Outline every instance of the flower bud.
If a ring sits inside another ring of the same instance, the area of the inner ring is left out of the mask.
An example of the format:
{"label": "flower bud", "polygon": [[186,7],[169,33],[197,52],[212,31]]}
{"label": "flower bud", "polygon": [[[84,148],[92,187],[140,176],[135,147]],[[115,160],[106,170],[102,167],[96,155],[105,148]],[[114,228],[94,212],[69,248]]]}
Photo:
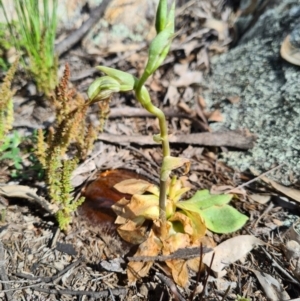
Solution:
{"label": "flower bud", "polygon": [[98,78],[89,86],[88,91],[88,96],[91,102],[95,102],[107,99],[114,93],[120,91],[120,85],[118,81],[108,76],[104,76],[99,78]]}
{"label": "flower bud", "polygon": [[132,75],[128,73],[115,69],[108,67],[102,66],[98,66],[97,69],[105,73],[106,74],[110,77],[114,79],[119,83],[120,87],[120,91],[124,92],[133,90],[136,82],[138,81],[138,79]]}

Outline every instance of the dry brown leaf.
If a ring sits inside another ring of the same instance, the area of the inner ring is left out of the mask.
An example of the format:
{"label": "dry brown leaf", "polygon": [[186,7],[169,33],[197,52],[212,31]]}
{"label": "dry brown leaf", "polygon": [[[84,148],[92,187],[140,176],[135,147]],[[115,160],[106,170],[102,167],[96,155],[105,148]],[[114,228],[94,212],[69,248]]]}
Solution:
{"label": "dry brown leaf", "polygon": [[163,102],[166,103],[168,99],[171,107],[176,106],[180,98],[180,94],[178,92],[177,88],[169,84],[168,89]]}
{"label": "dry brown leaf", "polygon": [[219,109],[216,110],[210,113],[209,114],[207,119],[210,121],[215,122],[223,122],[224,120],[224,118]]}
{"label": "dry brown leaf", "polygon": [[209,54],[206,47],[203,47],[200,51],[197,56],[197,65],[200,66],[201,64],[205,64],[204,65],[206,69],[206,70],[210,70],[210,61]]}
{"label": "dry brown leaf", "polygon": [[186,43],[180,47],[183,49],[185,53],[186,57],[189,56],[192,51],[197,47],[199,47],[200,44],[199,43],[197,40],[191,40],[190,42]]}
{"label": "dry brown leaf", "polygon": [[[191,236],[193,235],[193,228],[192,221],[184,214],[180,212],[175,212],[169,220],[170,222],[174,222],[176,221],[181,223],[183,227],[185,233]],[[180,234],[182,234],[181,232]]]}
{"label": "dry brown leaf", "polygon": [[227,240],[223,242],[216,247],[215,247],[213,251],[205,254],[203,258],[203,262],[208,266],[210,265],[212,258],[213,252],[215,255],[211,267],[213,271],[217,272],[221,272],[226,266],[242,258],[254,248],[255,246],[265,244],[261,240],[251,235],[240,235]]}
{"label": "dry brown leaf", "polygon": [[200,84],[200,83],[202,79],[202,72],[198,71],[188,71],[183,74],[181,74],[179,78],[177,80],[173,80],[170,84],[176,87],[186,87],[193,84]]}
{"label": "dry brown leaf", "polygon": [[236,95],[237,96],[233,96],[227,97],[227,98],[231,104],[235,104],[239,102],[240,100],[240,96]]}
{"label": "dry brown leaf", "polygon": [[198,99],[198,103],[200,107],[200,108],[205,109],[207,105],[205,99],[200,95],[199,95]]}
{"label": "dry brown leaf", "polygon": [[267,194],[261,194],[255,193],[257,194],[249,194],[248,197],[252,200],[256,202],[261,204],[265,204],[270,201],[271,197],[271,195]]}
{"label": "dry brown leaf", "polygon": [[298,47],[293,46],[291,42],[290,41],[290,35],[288,35],[284,40],[281,45],[280,53],[282,58],[283,58],[290,63],[294,64],[295,65],[300,66],[300,52]]}
{"label": "dry brown leaf", "polygon": [[188,284],[189,275],[187,266],[187,262],[184,260],[169,260],[171,261],[166,261],[167,266],[171,269],[172,275],[173,278],[177,285],[181,286],[182,287],[186,287]]}
{"label": "dry brown leaf", "polygon": [[217,31],[218,33],[218,39],[220,40],[224,40],[229,38],[229,34],[228,25],[227,23],[223,21],[210,18],[211,19],[206,19],[205,24],[204,22],[203,27],[206,27]]}
{"label": "dry brown leaf", "polygon": [[153,79],[150,84],[149,86],[150,86],[151,91],[158,92],[162,91],[163,88],[160,81],[156,79]]}
{"label": "dry brown leaf", "polygon": [[[162,246],[160,241],[155,235],[153,230],[150,230],[150,232],[147,240],[142,243],[139,247],[135,255],[136,256],[156,256],[158,255],[160,251]],[[153,262],[130,262],[128,263],[127,272],[129,283],[130,285],[134,284],[140,277],[143,277],[147,275],[150,269],[153,264]]]}
{"label": "dry brown leaf", "polygon": [[144,242],[146,240],[146,236],[147,226],[142,226],[141,224],[131,220],[128,220],[127,222],[119,227],[118,227],[117,231],[121,237],[123,239],[128,242],[137,245],[135,244],[140,244]]}
{"label": "dry brown leaf", "polygon": [[188,247],[190,243],[190,239],[188,234],[182,233],[177,233],[175,234],[170,236],[165,240],[163,242],[163,255],[168,255],[178,250],[178,249],[182,249]]}
{"label": "dry brown leaf", "polygon": [[152,184],[144,180],[136,179],[128,179],[114,185],[114,188],[120,192],[133,195],[134,194],[142,194],[147,191],[148,188],[154,184]]}
{"label": "dry brown leaf", "polygon": [[190,107],[186,102],[180,101],[179,101],[177,105],[177,107],[186,113],[192,115],[194,114],[194,110],[190,108]]}
{"label": "dry brown leaf", "polygon": [[137,194],[132,196],[131,202],[128,204],[127,209],[135,214],[135,216],[142,216],[148,219],[154,220],[158,218],[159,214],[159,197],[154,195],[139,195]]}

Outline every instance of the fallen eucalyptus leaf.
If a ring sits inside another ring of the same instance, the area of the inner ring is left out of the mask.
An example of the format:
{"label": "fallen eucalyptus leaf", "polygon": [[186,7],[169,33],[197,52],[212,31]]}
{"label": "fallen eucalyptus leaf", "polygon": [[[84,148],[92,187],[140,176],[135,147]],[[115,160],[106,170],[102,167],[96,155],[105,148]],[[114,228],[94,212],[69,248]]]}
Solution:
{"label": "fallen eucalyptus leaf", "polygon": [[209,266],[212,260],[213,253],[215,254],[214,257],[211,268],[215,272],[221,272],[225,267],[234,262],[242,258],[252,250],[255,246],[265,244],[261,240],[251,235],[240,235],[227,240],[223,242],[216,247],[215,247],[213,251],[204,255],[203,259],[203,263]]}
{"label": "fallen eucalyptus leaf", "polygon": [[275,301],[279,301],[290,300],[290,296],[288,294],[280,284],[277,280],[270,275],[256,270],[251,270],[256,276],[261,285],[262,288],[265,293],[267,298],[270,300]]}
{"label": "fallen eucalyptus leaf", "polygon": [[59,209],[57,205],[49,203],[47,200],[42,197],[37,195],[36,190],[37,192],[37,189],[22,185],[2,185],[4,186],[0,186],[0,195],[10,198],[23,198],[37,203],[48,212],[51,214],[55,214]]}
{"label": "fallen eucalyptus leaf", "polygon": [[265,176],[259,176],[259,174],[255,169],[251,168],[250,169],[250,170],[253,174],[257,176],[266,183],[271,185],[273,188],[287,196],[300,203],[300,190],[284,186],[270,179]]}

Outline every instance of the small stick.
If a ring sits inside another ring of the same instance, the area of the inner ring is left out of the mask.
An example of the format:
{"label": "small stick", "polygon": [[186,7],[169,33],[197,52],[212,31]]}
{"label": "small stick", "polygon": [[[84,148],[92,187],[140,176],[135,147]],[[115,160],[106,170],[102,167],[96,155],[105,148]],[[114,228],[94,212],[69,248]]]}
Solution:
{"label": "small stick", "polygon": [[[187,259],[199,257],[200,252],[199,247],[195,247],[191,248],[187,248],[179,249],[173,253],[169,255],[148,256],[139,256],[128,257],[126,258],[130,261],[140,261],[144,262],[157,261],[163,261],[177,259]],[[204,247],[202,247],[202,254],[210,252],[212,249]]]}
{"label": "small stick", "polygon": [[47,283],[55,281],[57,279],[62,276],[71,269],[75,267],[80,264],[83,260],[83,256],[76,261],[70,264],[65,268],[54,276],[48,277],[37,277],[22,273],[15,273],[15,276],[22,278],[29,279],[27,280],[40,281],[42,284],[42,282]]}
{"label": "small stick", "polygon": [[263,251],[272,262],[272,264],[276,267],[287,277],[288,277],[291,282],[298,285],[300,288],[300,283],[284,269],[280,266],[270,254],[266,251],[264,247],[260,246]]}
{"label": "small stick", "polygon": [[8,277],[6,272],[5,265],[5,252],[3,244],[0,239],[0,278],[3,282],[4,280],[3,284],[4,290],[6,290],[5,294],[6,298],[7,301],[9,301],[13,300],[13,296],[10,290],[11,287],[10,286]]}
{"label": "small stick", "polygon": [[60,229],[58,226],[52,239],[52,241],[50,247],[53,248],[56,246],[56,243],[60,233]]}
{"label": "small stick", "polygon": [[197,287],[198,284],[200,284],[201,268],[202,264],[203,250],[203,246],[201,242],[200,247],[200,258],[199,262],[198,271],[197,275],[195,288],[193,290],[190,296],[189,295],[189,300],[192,301],[194,297]]}
{"label": "small stick", "polygon": [[[216,132],[208,133],[210,132],[189,134],[184,135],[172,136],[169,137],[169,142],[175,144],[203,145],[210,146],[222,146],[233,147],[241,149],[248,149],[254,146],[254,136],[243,136],[240,132],[232,131],[226,131],[224,132]],[[98,140],[114,143],[120,144],[127,143],[127,144],[134,143],[140,145],[159,145],[154,141],[152,136],[145,136],[139,135],[133,136],[115,135],[103,133],[98,136]]]}
{"label": "small stick", "polygon": [[126,288],[119,288],[115,289],[105,290],[99,292],[89,291],[85,291],[65,290],[50,289],[38,288],[34,288],[36,287],[32,288],[37,291],[42,292],[49,294],[53,294],[58,295],[56,294],[62,295],[83,296],[88,296],[93,298],[97,298],[108,297],[112,294],[116,296],[124,295],[128,292]]}
{"label": "small stick", "polygon": [[251,228],[253,228],[257,227],[258,224],[263,217],[275,206],[273,205],[275,204],[271,203],[269,205],[259,217]]}
{"label": "small stick", "polygon": [[157,271],[155,275],[170,289],[174,296],[174,299],[177,301],[185,301],[185,300],[178,291],[174,282],[168,277],[158,272]]}
{"label": "small stick", "polygon": [[238,186],[239,187],[233,188],[234,189],[228,191],[227,193],[229,193],[233,190],[239,189],[249,185],[250,184],[256,181],[262,177],[267,175],[268,174],[285,165],[285,163],[283,163],[265,172],[251,180]]}

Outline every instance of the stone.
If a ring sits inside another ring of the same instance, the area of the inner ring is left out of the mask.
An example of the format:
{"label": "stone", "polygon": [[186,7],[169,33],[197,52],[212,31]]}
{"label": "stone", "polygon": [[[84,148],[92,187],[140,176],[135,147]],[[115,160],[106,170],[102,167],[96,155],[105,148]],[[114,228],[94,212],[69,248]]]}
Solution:
{"label": "stone", "polygon": [[[226,129],[247,129],[258,137],[255,147],[247,152],[231,150],[227,153],[222,153],[222,159],[226,161],[228,165],[241,171],[245,171],[252,167],[262,172],[270,169],[280,164],[286,163],[270,177],[287,185],[298,181],[300,174],[300,103],[299,67],[286,62],[280,55],[281,44],[285,37],[292,32],[300,21],[300,5],[298,0],[284,0],[264,12],[252,27],[242,37],[237,45],[228,52],[212,59],[211,69],[213,74],[206,77],[204,85],[208,88],[203,93],[208,106],[211,110],[219,108],[225,117],[223,122],[210,124],[213,130]],[[226,99],[234,96],[240,97],[240,102],[232,103]]]}

